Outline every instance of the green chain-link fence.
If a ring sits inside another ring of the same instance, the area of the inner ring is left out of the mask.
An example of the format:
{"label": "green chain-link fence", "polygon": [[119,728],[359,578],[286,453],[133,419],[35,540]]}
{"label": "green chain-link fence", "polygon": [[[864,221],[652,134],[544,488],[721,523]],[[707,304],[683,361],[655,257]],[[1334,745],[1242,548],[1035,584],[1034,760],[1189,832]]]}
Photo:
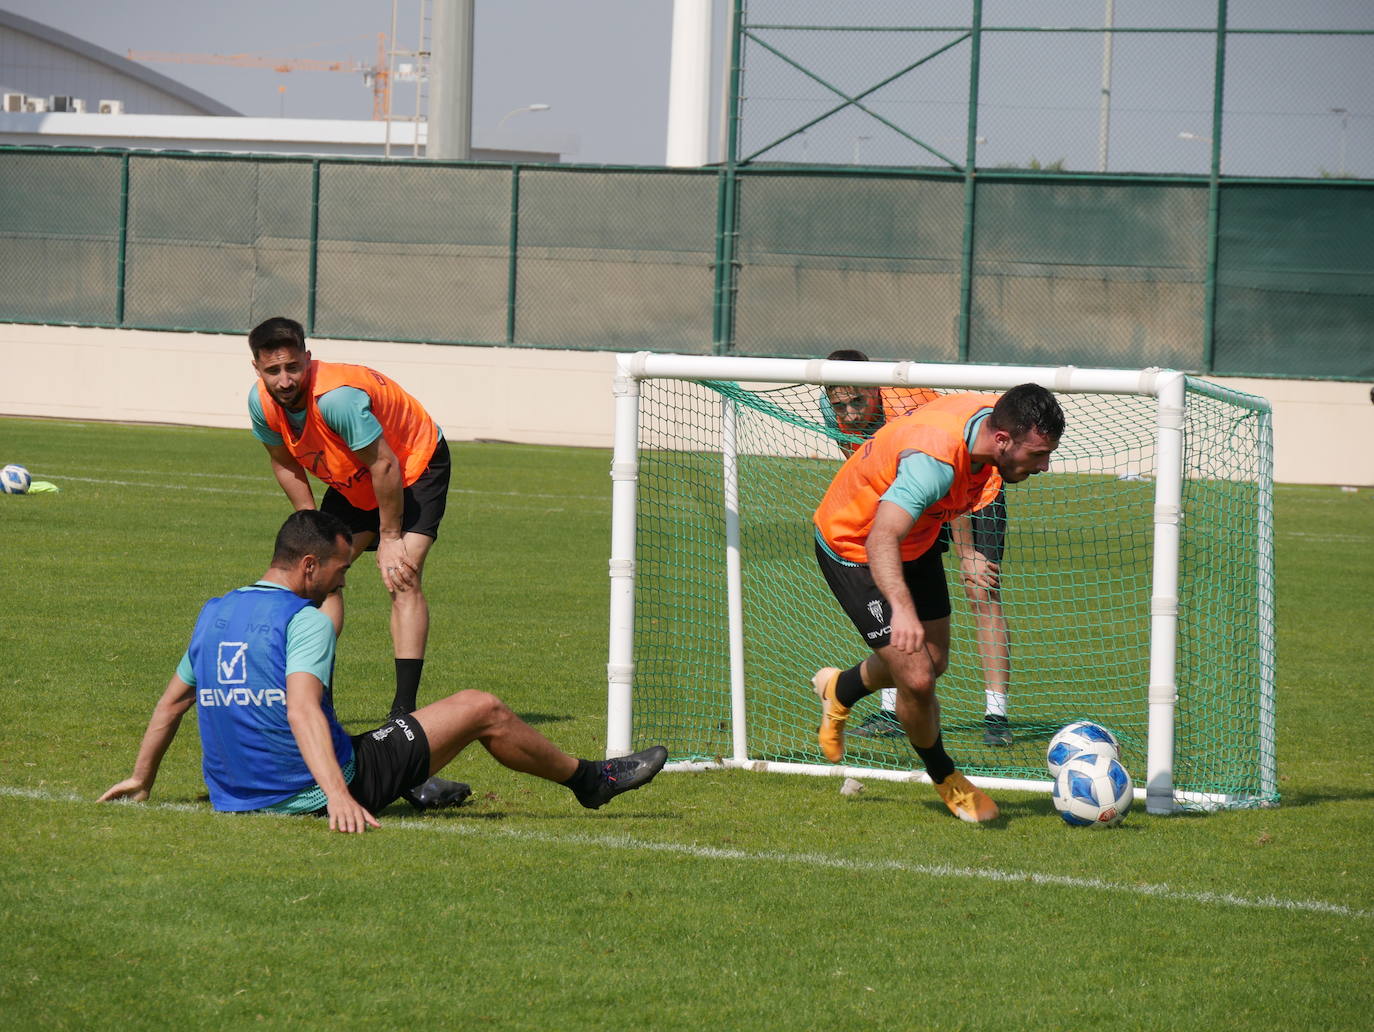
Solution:
{"label": "green chain-link fence", "polygon": [[939,0],[918,6],[889,0],[753,0],[735,5],[726,159],[718,168],[685,170],[0,147],[0,321],[242,333],[268,315],[295,315],[318,335],[362,339],[809,357],[855,346],[880,359],[1167,367],[1223,375],[1374,379],[1374,184],[1370,140],[1374,101],[1374,10],[1303,14],[1316,28],[1291,30],[1292,10],[1252,0],[1160,4],[1069,0],[1053,5],[1062,26],[1029,28],[1026,5],[1009,0]]}

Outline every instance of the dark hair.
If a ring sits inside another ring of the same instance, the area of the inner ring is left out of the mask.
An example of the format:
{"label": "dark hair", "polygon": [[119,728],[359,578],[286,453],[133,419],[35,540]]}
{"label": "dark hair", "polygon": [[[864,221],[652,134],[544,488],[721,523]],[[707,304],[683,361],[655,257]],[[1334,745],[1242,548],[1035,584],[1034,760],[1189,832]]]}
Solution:
{"label": "dark hair", "polygon": [[283,317],[273,317],[264,321],[252,329],[249,335],[249,345],[254,359],[259,358],[262,351],[289,347],[301,350],[306,350],[306,339],[303,326],[297,321]]}
{"label": "dark hair", "polygon": [[286,568],[292,566],[307,554],[326,559],[335,556],[338,538],[342,537],[351,545],[352,533],[346,524],[336,516],[316,509],[294,511],[283,524],[277,536],[271,566],[278,568]]}
{"label": "dark hair", "polygon": [[1053,393],[1038,384],[1025,383],[1006,391],[997,401],[989,418],[989,424],[992,428],[1008,432],[1014,440],[1018,440],[1034,429],[1049,439],[1058,440],[1062,435],[1065,424],[1064,414]]}
{"label": "dark hair", "polygon": [[858,362],[861,361],[868,361],[868,356],[861,351],[854,349],[841,349],[832,352],[827,356],[827,360]]}

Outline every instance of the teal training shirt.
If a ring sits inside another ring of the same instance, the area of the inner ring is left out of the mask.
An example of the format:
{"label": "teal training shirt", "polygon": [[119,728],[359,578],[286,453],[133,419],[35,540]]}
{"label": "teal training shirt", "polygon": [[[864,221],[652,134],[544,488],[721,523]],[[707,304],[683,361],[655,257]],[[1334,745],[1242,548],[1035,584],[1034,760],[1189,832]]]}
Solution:
{"label": "teal training shirt", "polygon": [[[955,473],[951,466],[925,453],[913,451],[903,456],[899,463],[897,476],[881,498],[900,507],[915,519],[951,490]],[[978,412],[966,426],[965,441],[971,449],[983,422],[991,412],[991,407]],[[815,539],[829,556],[837,562],[847,566],[860,565],[836,555],[816,529]]]}
{"label": "teal training shirt", "polygon": [[[951,466],[922,452],[912,452],[902,457],[899,463],[897,476],[880,500],[892,502],[915,518],[946,495],[953,484],[954,471]],[[976,414],[966,426],[965,441],[971,449],[983,422],[991,412],[990,407]]]}
{"label": "teal training shirt", "polygon": [[[370,399],[364,390],[343,385],[319,396],[317,404],[325,424],[341,438],[350,450],[357,452],[377,439],[382,433],[382,428],[371,410]],[[257,385],[253,385],[249,395],[248,402],[253,434],[263,443],[270,446],[284,445],[283,437],[270,429],[263,411]],[[286,416],[294,429],[299,432],[304,426],[307,413],[303,408],[300,412],[286,411]]]}
{"label": "teal training shirt", "polygon": [[[317,402],[322,418],[327,426],[342,439],[350,450],[356,452],[369,445],[382,435],[382,428],[370,408],[370,399],[365,391],[354,387],[342,386],[322,394]],[[281,436],[270,428],[263,411],[256,382],[250,390],[248,401],[252,432],[257,439],[268,446],[279,446],[285,443]],[[285,410],[288,421],[297,432],[303,429],[307,413],[304,409],[299,412]],[[436,427],[438,438],[443,439],[442,428]]]}

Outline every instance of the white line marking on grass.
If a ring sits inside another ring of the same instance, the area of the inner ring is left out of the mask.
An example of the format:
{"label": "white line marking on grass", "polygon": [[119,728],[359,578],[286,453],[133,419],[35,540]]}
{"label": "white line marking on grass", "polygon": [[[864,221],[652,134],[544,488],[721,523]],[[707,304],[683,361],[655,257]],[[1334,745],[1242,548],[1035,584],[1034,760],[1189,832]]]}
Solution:
{"label": "white line marking on grass", "polygon": [[[44,471],[33,473],[36,478],[127,487],[138,487],[212,493],[228,493],[259,497],[276,497],[278,493],[269,491],[255,491],[224,487],[216,487],[179,483],[172,479],[149,482],[78,476]],[[469,495],[481,497],[531,499],[549,499],[561,501],[592,502],[604,503],[609,509],[610,495],[587,496],[562,493],[549,493],[514,491],[489,491],[450,487],[449,495]],[[172,478],[195,477],[264,482],[266,477],[246,477],[239,475],[174,472],[166,474],[156,471],[128,470],[119,472],[134,475],[165,476]]]}
{"label": "white line marking on grass", "polygon": [[[1374,919],[1374,912],[1320,900],[1294,900],[1272,896],[1250,897],[1227,893],[1176,889],[1166,884],[1132,884],[1101,879],[991,868],[962,867],[944,864],[921,864],[895,860],[858,860],[821,853],[791,853],[776,851],[755,851],[640,839],[625,835],[560,834],[496,827],[484,822],[438,824],[423,818],[387,818],[384,827],[423,832],[497,838],[549,845],[563,845],[648,853],[670,854],[705,860],[782,864],[847,871],[883,873],[894,872],[936,878],[952,878],[1116,893],[1180,902],[1238,908],[1315,913],[1355,919]],[[59,802],[87,803],[92,801],[76,794],[0,786],[0,796]],[[179,812],[213,813],[206,804],[172,803],[118,804]],[[260,814],[271,819],[284,819],[286,815]]]}
{"label": "white line marking on grass", "polygon": [[817,853],[789,853],[774,851],[753,851],[636,839],[629,836],[559,835],[514,829],[429,824],[413,818],[404,821],[407,829],[444,833],[483,834],[551,845],[564,844],[631,851],[666,853],[704,859],[787,864],[851,871],[885,873],[896,872],[940,878],[960,878],[1006,883],[1021,883],[1136,895],[1168,900],[1253,909],[1271,909],[1317,913],[1354,918],[1374,918],[1374,912],[1319,900],[1291,900],[1274,897],[1245,897],[1227,893],[1179,890],[1164,884],[1129,884],[1098,879],[991,868],[976,868],[939,864],[918,864],[894,860],[856,860]]}
{"label": "white line marking on grass", "polygon": [[75,482],[127,487],[151,488],[161,490],[191,491],[201,493],[214,493],[258,497],[275,497],[275,492],[246,490],[237,488],[183,484],[168,480],[156,482],[142,482],[100,478],[81,477],[62,474],[40,473],[39,477],[50,478],[59,482]]}
{"label": "white line marking on grass", "polygon": [[1315,540],[1334,543],[1362,543],[1370,540],[1370,535],[1350,534],[1334,534],[1296,531],[1276,532],[1276,538],[1295,538]]}

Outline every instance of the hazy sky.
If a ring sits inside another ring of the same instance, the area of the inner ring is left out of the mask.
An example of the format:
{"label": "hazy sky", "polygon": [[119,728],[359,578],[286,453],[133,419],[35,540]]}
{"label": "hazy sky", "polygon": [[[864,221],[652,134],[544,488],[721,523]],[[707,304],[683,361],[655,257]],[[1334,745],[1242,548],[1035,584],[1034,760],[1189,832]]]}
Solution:
{"label": "hazy sky", "polygon": [[[534,103],[552,104],[550,111],[517,115],[505,125],[510,132],[526,127],[576,135],[581,142],[576,161],[661,163],[664,157],[672,10],[671,0],[476,0],[473,117],[474,135],[491,128],[510,110]],[[301,58],[375,60],[378,33],[391,31],[392,0],[0,0],[0,7],[67,32],[122,55],[131,49],[221,54],[248,53]],[[180,81],[248,115],[276,116],[283,108],[288,116],[367,119],[371,116],[372,91],[354,74],[246,69],[189,64],[149,64],[149,68]],[[398,0],[398,47],[416,46],[419,0]],[[398,85],[392,105],[399,113],[414,110],[410,88]]]}
{"label": "hazy sky", "polygon": [[[572,134],[579,142],[573,161],[660,164],[664,154],[673,0],[476,0],[473,131],[477,142],[513,108],[550,103],[551,111],[514,116],[506,129]],[[1374,37],[1237,36],[1228,51],[1223,171],[1233,174],[1313,176],[1339,168],[1374,178]],[[0,0],[0,5],[121,54],[131,49],[371,61],[392,17],[392,0]],[[985,34],[978,130],[980,166],[1062,162],[1072,170],[1097,168],[1103,44],[1101,34]],[[1115,34],[1108,167],[1115,171],[1204,173],[1209,165],[1214,36]],[[160,64],[149,66],[250,115],[367,119],[373,98],[358,75]],[[955,33],[807,33],[774,28],[757,36],[834,86],[856,94],[954,38]],[[965,42],[873,94],[866,103],[890,121],[960,161],[965,147],[969,48]],[[835,94],[756,42],[746,48],[743,154],[760,149],[838,102]],[[934,158],[852,107],[759,159],[874,164],[933,164]],[[971,0],[749,0],[751,22],[854,22],[857,12],[871,24],[967,25]],[[1374,29],[1374,0],[1229,0],[1233,28]],[[984,0],[984,24],[1101,27],[1106,0]],[[1114,0],[1116,26],[1212,27],[1215,0]],[[399,0],[398,46],[416,43],[420,0]],[[402,84],[395,92],[396,111],[414,110],[413,94]],[[715,0],[719,25],[728,0]]]}

